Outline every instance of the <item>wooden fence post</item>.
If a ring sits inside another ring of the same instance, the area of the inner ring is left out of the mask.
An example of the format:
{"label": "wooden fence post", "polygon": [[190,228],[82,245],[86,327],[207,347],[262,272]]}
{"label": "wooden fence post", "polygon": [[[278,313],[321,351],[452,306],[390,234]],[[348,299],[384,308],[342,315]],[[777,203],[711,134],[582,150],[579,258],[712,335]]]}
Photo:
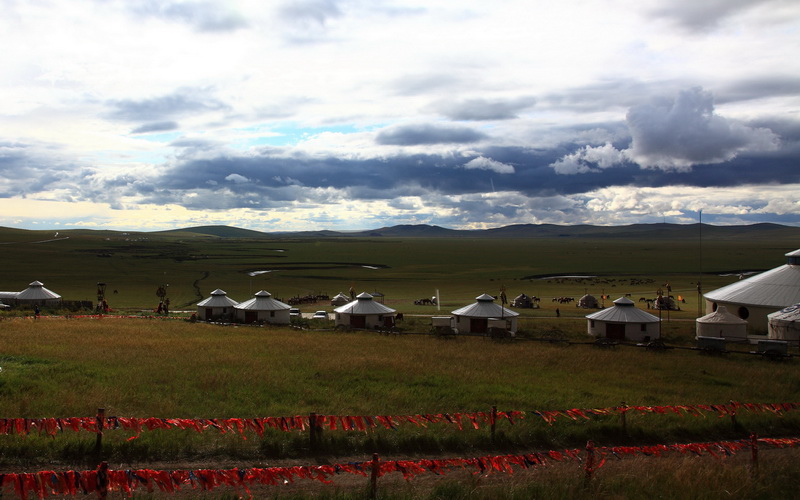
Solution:
{"label": "wooden fence post", "polygon": [[585,477],[584,486],[588,486],[591,480],[593,475],[595,459],[593,442],[590,439],[587,443],[586,448],[587,456],[585,466]]}
{"label": "wooden fence post", "polygon": [[627,403],[623,401],[619,407],[620,413],[620,419],[623,433],[627,436],[628,432],[626,415],[628,408]]}
{"label": "wooden fence post", "polygon": [[493,405],[491,411],[490,419],[490,423],[491,435],[490,433],[491,444],[494,445],[495,443],[496,424],[497,418],[497,409],[496,405]]}
{"label": "wooden fence post", "polygon": [[317,433],[317,414],[313,411],[309,416],[309,443],[311,451],[316,451],[317,447],[317,442],[318,438]]}
{"label": "wooden fence post", "polygon": [[750,435],[751,459],[751,477],[755,478],[758,474],[758,444],[757,437],[755,433]]}
{"label": "wooden fence post", "polygon": [[377,498],[377,480],[379,475],[380,461],[378,453],[374,453],[371,463],[370,490],[370,498],[373,499]]}
{"label": "wooden fence post", "polygon": [[97,431],[95,448],[95,452],[99,453],[102,449],[103,432],[105,427],[105,408],[98,408],[96,417],[97,427]]}

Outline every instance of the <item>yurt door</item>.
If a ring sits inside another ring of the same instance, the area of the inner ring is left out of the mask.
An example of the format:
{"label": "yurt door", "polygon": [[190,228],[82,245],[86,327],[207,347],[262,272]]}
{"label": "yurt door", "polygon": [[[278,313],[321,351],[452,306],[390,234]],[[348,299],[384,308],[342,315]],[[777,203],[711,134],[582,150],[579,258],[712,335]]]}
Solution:
{"label": "yurt door", "polygon": [[353,315],[350,319],[350,326],[354,328],[366,328],[366,317],[364,316],[357,316]]}
{"label": "yurt door", "polygon": [[212,319],[213,317],[213,309],[211,308],[205,308],[205,319]]}
{"label": "yurt door", "polygon": [[488,320],[485,318],[470,318],[470,331],[474,333],[486,333],[488,326]]}
{"label": "yurt door", "polygon": [[619,340],[625,340],[625,324],[613,323],[606,323],[606,338],[610,339]]}
{"label": "yurt door", "polygon": [[258,317],[258,313],[259,312],[255,311],[246,310],[245,313],[245,323],[253,323],[257,321]]}

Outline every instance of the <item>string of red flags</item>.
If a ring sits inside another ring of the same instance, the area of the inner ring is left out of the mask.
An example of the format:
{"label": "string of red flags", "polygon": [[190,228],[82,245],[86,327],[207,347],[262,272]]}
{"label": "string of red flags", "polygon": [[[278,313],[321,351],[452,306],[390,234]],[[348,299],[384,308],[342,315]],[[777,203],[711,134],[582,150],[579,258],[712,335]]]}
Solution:
{"label": "string of red flags", "polygon": [[253,468],[175,470],[130,469],[113,470],[104,462],[95,470],[42,471],[33,473],[12,473],[0,474],[0,495],[11,490],[22,500],[52,496],[60,497],[95,493],[103,499],[110,493],[117,492],[129,498],[138,491],[176,493],[187,489],[209,491],[222,487],[233,487],[240,496],[251,497],[251,487],[258,485],[280,485],[303,480],[318,481],[329,485],[337,475],[348,474],[380,477],[393,473],[400,473],[407,481],[428,473],[443,475],[454,470],[464,470],[476,475],[500,473],[514,474],[516,470],[548,465],[552,462],[578,462],[587,467],[587,476],[603,466],[609,457],[619,459],[635,455],[658,457],[671,453],[706,455],[721,459],[756,446],[766,445],[776,448],[800,447],[800,438],[752,438],[743,440],[663,445],[598,447],[588,444],[586,449],[555,450],[523,454],[461,458],[355,462],[325,465]]}
{"label": "string of red flags", "polygon": [[[729,417],[743,412],[772,414],[780,416],[800,408],[800,403],[743,403],[733,401],[727,404],[670,405],[658,406],[624,405],[614,407],[555,410],[470,412],[403,415],[372,415],[368,416],[332,415],[315,415],[315,425],[320,429],[366,432],[378,428],[396,430],[399,426],[411,424],[420,427],[426,427],[433,424],[444,424],[453,426],[460,430],[467,428],[478,429],[505,420],[512,425],[528,416],[537,416],[549,424],[566,419],[574,421],[589,420],[595,417],[636,413],[704,417],[711,415]],[[304,431],[311,426],[309,414],[296,416],[247,418],[148,418],[108,416],[55,418],[0,418],[0,435],[26,435],[35,433],[53,436],[65,431],[84,431],[98,433],[107,430],[121,429],[134,433],[129,439],[135,439],[143,431],[178,429],[202,432],[212,429],[222,433],[236,433],[246,439],[248,433],[255,433],[261,438],[269,428],[285,432]]]}

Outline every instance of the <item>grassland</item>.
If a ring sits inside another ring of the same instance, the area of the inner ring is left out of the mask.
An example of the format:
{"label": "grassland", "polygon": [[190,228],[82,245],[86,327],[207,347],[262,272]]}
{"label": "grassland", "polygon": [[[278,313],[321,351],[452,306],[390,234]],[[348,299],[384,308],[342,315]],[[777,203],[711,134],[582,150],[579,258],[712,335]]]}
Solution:
{"label": "grassland", "polygon": [[[91,416],[98,407],[118,416],[206,418],[280,416],[303,414],[363,415],[487,411],[491,407],[522,411],[609,407],[620,404],[665,405],[741,402],[796,402],[800,387],[796,362],[773,363],[752,355],[709,357],[687,350],[653,352],[631,346],[607,351],[588,346],[525,341],[499,344],[476,337],[444,342],[422,335],[381,336],[374,333],[200,324],[177,319],[71,319],[48,317],[36,320],[16,312],[3,313],[0,329],[0,418]],[[0,288],[19,291],[36,278],[69,300],[93,300],[96,281],[108,282],[108,299],[117,311],[134,312],[155,306],[157,285],[168,282],[173,303],[187,308],[216,287],[241,301],[263,288],[282,298],[319,291],[332,294],[349,289],[384,292],[387,304],[408,314],[409,331],[423,331],[432,306],[414,306],[413,300],[441,291],[444,313],[470,302],[482,292],[542,296],[542,308],[522,311],[521,327],[530,339],[553,330],[576,342],[586,338],[585,310],[549,302],[549,297],[595,294],[650,296],[666,281],[688,301],[661,326],[672,345],[691,345],[698,308],[696,281],[707,291],[737,279],[722,273],[765,270],[782,264],[784,253],[800,247],[797,239],[714,239],[703,242],[702,259],[695,240],[583,239],[454,239],[398,238],[234,240],[180,236],[141,238],[112,233],[78,233],[65,240],[42,243],[44,234],[0,232],[7,267]],[[387,458],[431,456],[475,456],[581,446],[589,439],[608,445],[739,439],[753,432],[763,436],[798,436],[800,415],[740,414],[734,425],[729,418],[631,415],[624,430],[617,416],[559,422],[551,426],[534,417],[501,428],[492,442],[485,428],[460,430],[437,424],[426,429],[410,426],[367,433],[325,432],[318,452],[310,453],[306,434],[270,432],[263,438],[175,431],[150,431],[129,442],[125,431],[107,432],[101,456],[92,453],[94,436],[68,432],[56,436],[0,436],[0,468],[6,471],[90,465],[102,458],[117,466],[187,463],[199,464],[334,463],[379,452]],[[752,498],[786,497],[798,480],[793,453],[765,454],[761,477],[750,478],[745,463],[704,458],[650,459],[610,463],[588,489],[582,486],[580,470],[566,466],[496,479],[464,475],[397,485],[388,480],[380,495],[386,498],[652,498],[721,498],[731,494]],[[363,493],[359,486],[311,490],[317,497],[360,498]],[[303,497],[301,490],[270,490],[269,496]],[[538,279],[558,275],[593,275],[598,279]],[[246,273],[260,270],[272,272],[253,276]]]}

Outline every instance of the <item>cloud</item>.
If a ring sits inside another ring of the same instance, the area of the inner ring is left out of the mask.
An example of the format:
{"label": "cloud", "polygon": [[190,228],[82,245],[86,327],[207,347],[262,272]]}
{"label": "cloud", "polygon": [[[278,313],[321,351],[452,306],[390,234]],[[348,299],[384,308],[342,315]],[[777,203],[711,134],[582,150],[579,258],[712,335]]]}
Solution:
{"label": "cloud", "polygon": [[411,146],[416,145],[451,144],[464,144],[473,143],[485,139],[486,135],[471,128],[455,125],[440,125],[419,124],[415,125],[403,125],[381,130],[376,137],[376,142],[381,145]]}
{"label": "cloud", "polygon": [[[798,4],[792,0],[706,0],[702,1],[688,0],[672,0],[668,2],[655,2],[657,6],[651,8],[651,12],[658,16],[671,20],[688,31],[703,33],[716,27],[724,21],[749,11],[756,10],[760,8],[773,11],[796,8]],[[782,16],[776,16],[772,19],[779,20]]]}
{"label": "cloud", "polygon": [[343,13],[336,0],[301,0],[285,2],[278,7],[278,14],[284,21],[297,24],[304,25],[312,24],[321,26],[326,24],[329,20],[341,17]]}
{"label": "cloud", "polygon": [[473,159],[463,165],[464,169],[473,169],[488,170],[504,174],[513,174],[515,171],[514,166],[496,161],[492,159],[481,156]]}
{"label": "cloud", "polygon": [[111,119],[127,121],[152,122],[164,123],[166,118],[208,112],[228,110],[228,106],[222,102],[207,95],[205,91],[194,89],[179,89],[171,94],[148,99],[136,100],[129,99],[112,101],[108,103],[114,110],[107,114]]}
{"label": "cloud", "polygon": [[631,161],[644,168],[661,169],[667,171],[686,171],[697,165],[706,165],[726,162],[745,152],[762,152],[775,151],[779,146],[779,136],[767,128],[753,128],[715,113],[712,93],[697,87],[679,92],[676,98],[654,98],[648,103],[631,107],[626,116],[626,121],[631,137],[630,148],[619,151],[608,143],[601,147],[585,146],[577,151],[566,155],[550,165],[559,174],[575,174],[596,172]]}
{"label": "cloud", "polygon": [[454,120],[468,120],[472,121],[493,120],[504,120],[516,118],[518,112],[530,107],[536,103],[536,99],[531,97],[521,97],[517,98],[504,100],[470,99],[462,101],[451,101],[439,102],[431,107],[447,117]]}
{"label": "cloud", "polygon": [[630,109],[626,117],[633,143],[627,153],[631,160],[646,168],[686,169],[699,164],[719,163],[733,159],[738,154],[745,151],[767,151],[777,149],[779,139],[771,130],[761,128],[755,129],[715,114],[712,93],[697,87],[681,91],[675,99],[662,98]]}
{"label": "cloud", "polygon": [[164,121],[162,122],[155,122],[142,125],[132,130],[131,129],[131,134],[140,134],[158,132],[164,132],[176,130],[179,126],[177,122],[171,121]]}
{"label": "cloud", "polygon": [[579,174],[583,173],[596,172],[622,164],[627,160],[626,155],[623,151],[617,150],[611,143],[607,143],[603,146],[597,147],[585,146],[574,153],[567,155],[550,165],[557,174]]}
{"label": "cloud", "polygon": [[224,180],[232,182],[236,184],[242,184],[250,182],[251,181],[247,178],[239,174],[233,173],[226,176]]}
{"label": "cloud", "polygon": [[132,3],[130,8],[136,15],[160,18],[168,21],[184,23],[199,31],[217,32],[232,31],[247,27],[248,23],[243,15],[229,7],[228,2],[198,1],[184,1],[180,2],[155,0],[148,0]]}

